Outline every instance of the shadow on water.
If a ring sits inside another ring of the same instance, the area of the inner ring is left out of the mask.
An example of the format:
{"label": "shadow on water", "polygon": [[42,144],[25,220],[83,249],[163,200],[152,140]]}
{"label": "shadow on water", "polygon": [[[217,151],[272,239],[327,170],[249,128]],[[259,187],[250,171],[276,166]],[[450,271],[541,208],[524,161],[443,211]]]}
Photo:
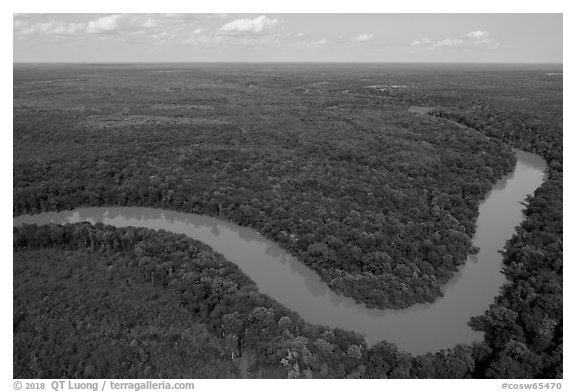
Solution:
{"label": "shadow on water", "polygon": [[280,257],[281,259],[280,262],[284,263],[285,261],[281,257],[282,253],[282,250],[276,245],[272,243],[266,247],[265,252],[266,254],[276,258]]}
{"label": "shadow on water", "polygon": [[535,155],[516,150],[518,161],[514,172],[497,182],[481,204],[474,244],[480,248],[480,254],[469,256],[467,261],[441,289],[443,295],[433,303],[419,304],[400,310],[370,309],[348,297],[334,293],[318,274],[254,230],[210,217],[142,207],[118,207],[80,208],[76,210],[14,217],[13,224],[32,223],[62,223],[82,221],[103,222],[117,226],[139,226],[182,233],[206,243],[240,267],[257,285],[261,291],[299,314],[308,322],[356,331],[366,336],[371,344],[384,340],[395,343],[400,350],[421,354],[476,340],[482,337],[467,326],[470,317],[482,314],[497,294],[504,278],[501,272],[501,257],[498,253],[506,239],[514,234],[514,227],[521,222],[522,201],[541,184],[546,166],[544,161]]}
{"label": "shadow on water", "polygon": [[254,230],[247,228],[234,225],[237,229],[238,234],[241,239],[248,242],[252,241],[256,241],[260,242],[260,241],[265,238]]}
{"label": "shadow on water", "polygon": [[[299,276],[304,282],[310,294],[314,296],[325,296],[326,294],[331,292],[328,286],[325,282],[321,281],[320,276],[311,269],[299,261],[291,255],[286,255],[287,263],[291,272],[294,274]],[[282,256],[278,256],[279,258],[283,258]]]}
{"label": "shadow on water", "polygon": [[533,170],[541,172],[545,172],[547,166],[545,161],[539,156],[531,153],[526,152],[521,150],[516,149],[514,150],[517,155],[518,159],[522,161],[522,165],[516,169],[520,171],[529,170]]}
{"label": "shadow on water", "polygon": [[515,177],[516,171],[515,169],[514,171],[506,175],[501,178],[494,184],[493,185],[490,191],[485,195],[484,199],[487,199],[494,192],[503,190],[507,187],[509,180],[510,180]]}

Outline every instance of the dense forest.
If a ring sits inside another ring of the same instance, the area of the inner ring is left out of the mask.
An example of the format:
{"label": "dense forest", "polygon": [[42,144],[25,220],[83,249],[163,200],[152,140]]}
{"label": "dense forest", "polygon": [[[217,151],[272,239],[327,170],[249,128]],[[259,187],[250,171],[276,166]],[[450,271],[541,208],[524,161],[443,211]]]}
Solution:
{"label": "dense forest", "polygon": [[[277,242],[319,273],[332,289],[375,307],[403,308],[418,302],[432,302],[470,251],[479,203],[492,184],[515,165],[511,146],[540,154],[549,162],[546,182],[526,201],[526,219],[503,251],[507,283],[487,313],[471,319],[471,327],[485,333],[484,342],[414,357],[383,341],[369,348],[359,334],[311,325],[261,293],[237,268],[195,241],[167,233],[85,224],[14,228],[14,377],[96,377],[105,373],[123,377],[186,377],[191,374],[162,362],[175,354],[194,370],[195,377],[242,377],[240,361],[249,360],[249,377],[313,377],[420,378],[433,377],[562,378],[562,82],[539,69],[441,69],[430,72],[419,69],[296,69],[195,68],[149,78],[154,69],[50,69],[52,83],[40,83],[43,76],[34,69],[15,69],[14,100],[14,215],[100,205],[143,205],[211,215],[252,227]],[[140,298],[150,298],[144,305],[154,332],[130,324],[144,309]],[[115,346],[119,361],[105,368],[106,348]],[[167,311],[193,321],[186,329],[162,327],[179,325]],[[88,352],[83,346],[97,342],[104,349]],[[112,305],[118,297],[126,297],[117,310]],[[422,107],[421,114],[408,111],[409,106]],[[91,298],[102,305],[86,309]],[[32,296],[29,287],[43,287]],[[70,342],[62,347],[49,342]],[[78,359],[65,359],[72,352]]]}
{"label": "dense forest", "polygon": [[[501,140],[523,150],[535,153],[546,159],[548,166],[547,177],[543,185],[526,200],[525,219],[513,237],[508,242],[503,252],[504,273],[508,280],[493,304],[484,314],[472,319],[470,324],[474,329],[485,333],[486,353],[476,358],[477,366],[474,377],[507,378],[524,378],[539,377],[562,378],[563,338],[563,291],[562,287],[563,263],[563,166],[562,100],[560,92],[544,82],[547,77],[541,75],[530,80],[534,83],[528,87],[509,81],[481,92],[472,88],[470,101],[456,104],[448,98],[446,93],[436,92],[436,96],[430,96],[419,100],[408,94],[399,99],[428,107],[427,114],[462,125],[496,139]],[[532,99],[527,99],[523,89],[530,90]],[[504,88],[508,94],[498,95]]]}
{"label": "dense forest", "polygon": [[[214,216],[250,226],[287,249],[319,274],[333,290],[375,308],[404,308],[416,303],[431,302],[441,294],[440,286],[449,279],[470,253],[479,203],[496,180],[513,168],[515,160],[511,148],[486,136],[410,115],[396,105],[378,105],[366,98],[331,90],[305,94],[299,84],[304,83],[307,92],[327,85],[307,82],[308,74],[283,73],[258,75],[263,81],[253,82],[254,74],[241,68],[232,77],[227,69],[207,75],[204,68],[149,78],[150,73],[84,69],[74,70],[83,81],[68,79],[49,85],[25,78],[39,76],[28,70],[16,70],[14,118],[14,215],[89,206],[121,205],[157,207]],[[347,86],[346,73],[333,71],[339,89]]]}
{"label": "dense forest", "polygon": [[502,288],[500,296],[485,314],[474,318],[470,324],[474,329],[485,332],[485,338],[491,353],[481,360],[486,368],[484,376],[500,378],[529,378],[535,375],[562,378],[563,318],[563,291],[562,287],[563,265],[563,177],[562,126],[546,126],[546,122],[527,113],[515,112],[503,113],[495,109],[489,112],[484,108],[479,112],[452,112],[440,110],[433,114],[470,126],[493,137],[500,138],[519,148],[539,154],[547,159],[548,169],[546,182],[526,201],[526,218],[518,229],[516,234],[507,244],[503,253],[504,273],[509,282]]}
{"label": "dense forest", "polygon": [[463,346],[416,358],[397,350],[394,345],[383,342],[368,348],[363,337],[355,333],[308,324],[297,315],[258,291],[254,284],[236,266],[201,243],[181,235],[138,228],[117,228],[100,224],[79,223],[64,225],[30,225],[14,228],[15,274],[14,312],[14,377],[19,378],[100,378],[106,376],[121,378],[199,378],[240,377],[240,356],[248,362],[247,377],[379,378],[448,377],[459,378],[469,376],[474,368],[474,348]]}

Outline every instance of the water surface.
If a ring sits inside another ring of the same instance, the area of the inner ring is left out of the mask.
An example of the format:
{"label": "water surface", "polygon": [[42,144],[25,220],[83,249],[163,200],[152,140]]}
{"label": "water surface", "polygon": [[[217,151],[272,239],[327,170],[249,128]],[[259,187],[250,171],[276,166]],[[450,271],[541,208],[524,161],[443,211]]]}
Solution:
{"label": "water surface", "polygon": [[500,251],[523,219],[521,202],[543,182],[546,166],[544,160],[535,155],[516,150],[518,161],[514,172],[497,182],[480,207],[474,244],[480,248],[479,254],[469,257],[466,263],[443,289],[444,296],[432,304],[423,304],[400,310],[388,310],[368,309],[349,298],[333,293],[317,274],[282,249],[253,230],[211,217],[150,208],[132,207],[109,207],[81,208],[69,211],[14,217],[14,225],[25,223],[70,223],[82,221],[99,222],[120,227],[135,226],[181,233],[207,244],[237,265],[254,280],[260,290],[302,316],[306,321],[356,331],[366,336],[371,345],[383,339],[396,344],[398,348],[416,355],[482,339],[482,335],[471,330],[467,324],[471,317],[482,314],[493,301],[505,279],[500,272],[502,265]]}

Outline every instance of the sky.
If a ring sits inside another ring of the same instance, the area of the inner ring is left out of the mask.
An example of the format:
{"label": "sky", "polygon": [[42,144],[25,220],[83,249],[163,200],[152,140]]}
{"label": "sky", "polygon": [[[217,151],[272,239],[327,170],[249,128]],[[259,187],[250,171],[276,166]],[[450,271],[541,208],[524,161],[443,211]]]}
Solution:
{"label": "sky", "polygon": [[563,63],[563,14],[482,14],[478,13],[458,14],[388,14],[384,13],[294,14],[257,13],[249,14],[83,14],[13,14],[13,62],[292,62],[450,62]]}

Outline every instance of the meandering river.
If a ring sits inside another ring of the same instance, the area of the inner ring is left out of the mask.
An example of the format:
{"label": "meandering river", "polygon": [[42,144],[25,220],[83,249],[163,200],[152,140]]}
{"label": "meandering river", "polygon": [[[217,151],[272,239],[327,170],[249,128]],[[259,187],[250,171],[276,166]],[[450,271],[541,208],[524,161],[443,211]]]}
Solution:
{"label": "meandering river", "polygon": [[481,204],[474,242],[480,249],[478,255],[470,256],[467,262],[443,289],[444,296],[432,304],[417,305],[403,310],[386,310],[368,309],[349,298],[333,293],[317,274],[275,244],[253,230],[211,217],[149,208],[131,207],[111,207],[81,208],[71,211],[19,216],[13,219],[14,226],[26,223],[70,223],[82,221],[99,222],[120,227],[131,226],[160,229],[183,234],[207,244],[237,265],[254,280],[261,291],[302,316],[306,321],[356,331],[366,336],[370,345],[382,340],[396,344],[399,349],[416,355],[482,339],[481,334],[472,331],[467,324],[471,317],[482,314],[493,301],[505,279],[500,272],[502,264],[499,252],[523,219],[521,202],[543,182],[546,166],[545,161],[536,155],[516,150],[518,160],[514,172],[497,182]]}

